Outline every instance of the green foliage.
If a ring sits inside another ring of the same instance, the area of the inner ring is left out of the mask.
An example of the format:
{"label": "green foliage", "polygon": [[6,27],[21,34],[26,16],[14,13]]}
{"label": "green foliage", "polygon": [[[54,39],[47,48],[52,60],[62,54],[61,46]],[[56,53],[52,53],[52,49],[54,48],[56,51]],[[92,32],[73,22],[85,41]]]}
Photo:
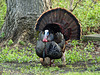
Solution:
{"label": "green foliage", "polygon": [[[2,75],[16,75],[17,74],[17,75],[54,75],[55,74],[55,75],[100,75],[100,72],[89,72],[89,71],[85,71],[85,72],[64,72],[64,73],[60,73],[58,71],[56,72],[56,71],[50,71],[49,69],[48,70],[46,70],[47,68],[43,68],[41,69],[41,67],[39,67],[39,70],[38,69],[33,68],[30,66],[30,70],[27,69],[24,70],[23,68],[21,68],[22,70],[21,70],[21,73],[19,72],[16,73],[16,72],[13,72],[10,69],[9,71],[5,71],[5,69],[2,74]],[[29,73],[32,72],[32,74]],[[55,67],[53,67],[54,69]],[[61,71],[61,70],[58,70]],[[42,70],[42,71],[41,71]]]}
{"label": "green foliage", "polygon": [[97,56],[96,58],[97,62],[100,62],[100,56]]}
{"label": "green foliage", "polygon": [[5,0],[0,0],[0,30],[4,22],[5,14],[6,16],[6,11],[7,7],[6,6]]}
{"label": "green foliage", "polygon": [[57,7],[66,8],[69,6],[67,4],[70,2],[63,0],[52,0],[52,4],[53,8]]}
{"label": "green foliage", "polygon": [[83,49],[86,51],[93,52],[95,50],[94,47],[93,43],[88,42],[88,45]]}
{"label": "green foliage", "polygon": [[[74,47],[74,49],[72,51],[70,50],[66,52],[66,60],[68,64],[72,64],[79,61],[87,61],[89,59],[87,57],[88,56],[86,53],[83,53],[83,50],[79,50],[78,48]],[[79,51],[78,50],[79,50]]]}
{"label": "green foliage", "polygon": [[66,62],[72,64],[79,61],[89,61],[87,60],[92,59],[92,55],[89,53],[95,50],[93,49],[94,47],[93,43],[89,44],[91,43],[88,43],[85,49],[84,47],[84,50],[82,50],[77,46],[79,45],[79,47],[81,43],[79,44],[79,42],[77,40],[73,40],[71,44],[75,47],[71,50],[68,50],[66,53]]}
{"label": "green foliage", "polygon": [[20,40],[19,43],[21,45],[25,45],[25,42]]}
{"label": "green foliage", "polygon": [[0,38],[2,38],[6,35],[4,33],[1,33]]}
{"label": "green foliage", "polygon": [[[45,74],[52,75],[54,72],[55,74],[56,75],[59,73],[59,75],[64,75],[68,74],[66,73],[67,68],[69,71],[69,69],[73,72],[74,69],[82,68],[84,66],[80,67],[82,66],[78,66],[78,68],[74,67],[72,64],[76,63],[80,61],[83,61],[85,64],[88,60],[89,62],[89,59],[92,59],[92,55],[89,53],[92,52],[84,49],[82,50],[78,47],[80,46],[79,41],[75,40],[74,39],[71,43],[73,47],[74,46],[72,49],[67,51],[65,57],[66,55],[66,65],[67,63],[66,67],[61,67],[63,68],[54,65],[54,68],[52,64],[52,67],[45,67],[41,66],[40,62],[39,64],[39,59],[37,58],[40,58],[36,55],[35,50],[33,45],[29,43],[27,47],[23,48],[20,47],[12,48],[7,47],[7,46],[0,51],[0,62],[16,62],[18,63],[16,64],[25,62],[25,64],[20,64],[25,66],[21,66],[17,65],[20,67],[16,67],[16,65],[15,64],[15,68],[17,68],[18,71],[19,69],[21,73],[25,73],[25,74],[29,73],[40,75],[40,74],[43,75],[47,75]],[[95,65],[91,66],[86,65],[87,71],[94,71],[99,68],[100,68],[100,66],[99,65]],[[97,57],[96,60],[92,60],[91,63],[91,64],[96,62],[100,62],[99,59],[100,61],[100,57]],[[56,59],[54,64],[58,63],[60,66],[62,62],[61,63],[61,59],[58,59],[57,61]],[[90,46],[92,45],[93,44],[89,42],[86,47],[89,45]],[[74,73],[67,73],[69,74],[72,75],[70,74],[74,75]],[[6,65],[6,69],[7,67],[9,68],[11,67],[7,66]],[[91,46],[90,48],[88,47],[90,50],[91,48]],[[86,75],[90,74],[92,73],[89,73]],[[5,70],[4,73],[6,74]],[[3,64],[2,64],[3,66],[5,65]],[[83,75],[85,75],[84,72]],[[95,75],[95,73],[92,74]],[[98,72],[97,75],[99,75]],[[92,47],[94,47],[93,45]],[[30,62],[32,63],[29,63]]]}
{"label": "green foliage", "polygon": [[13,40],[10,39],[8,42],[9,47],[10,46],[14,43]]}
{"label": "green foliage", "polygon": [[89,30],[86,28],[90,28],[94,27],[94,31],[96,29],[98,29],[96,28],[100,26],[100,12],[99,14],[100,10],[100,3],[96,3],[95,5],[92,1],[93,0],[86,0],[82,2],[82,5],[84,6],[78,5],[78,6],[73,13],[73,14],[77,15],[76,16],[80,21],[82,25],[83,32],[87,32]]}
{"label": "green foliage", "polygon": [[[73,40],[71,43],[72,46],[74,47],[71,49],[67,51],[66,51],[65,56],[66,57],[66,64],[72,64],[77,62],[83,61],[83,62],[88,62],[90,59],[93,59],[93,57],[92,57],[91,52],[93,52],[95,49],[94,49],[94,46],[93,43],[90,43],[89,41],[85,48],[83,48],[84,47],[83,45],[84,45],[83,43],[79,43],[79,41],[76,40]],[[61,59],[57,59],[55,60],[55,63],[59,63],[60,65],[62,62]],[[93,62],[99,62],[99,57],[97,59],[92,61],[92,64]],[[82,47],[82,50],[81,47]],[[81,46],[79,47],[79,46]],[[82,46],[83,46],[83,47]]]}
{"label": "green foliage", "polygon": [[[35,46],[31,46],[33,45],[29,43],[27,47],[23,48],[18,48],[18,47],[10,49],[10,48],[6,46],[5,49],[4,47],[0,53],[0,62],[16,62],[20,63],[27,62],[35,61],[39,61],[38,58],[38,57],[35,52],[35,49],[33,47]],[[81,61],[85,61],[85,62],[89,60],[90,59],[92,59],[92,55],[89,53],[92,52],[92,48],[95,46],[91,43],[88,43],[85,49],[84,47],[84,50],[82,50],[77,46],[80,46],[79,42],[77,40],[73,40],[71,43],[74,47],[70,50],[66,51],[66,55],[65,53],[66,58],[66,62],[67,64],[71,64]],[[61,59],[57,59],[59,60],[55,60],[55,63],[57,63],[61,64],[61,62],[62,64]],[[12,43],[12,42],[10,39],[9,45],[13,44]],[[99,56],[97,59],[98,63],[99,61]]]}
{"label": "green foliage", "polygon": [[92,65],[91,67],[87,66],[87,71],[91,71],[96,72],[94,71],[98,69],[99,67],[100,69],[100,64],[98,65]]}
{"label": "green foliage", "polygon": [[[32,47],[30,51],[29,50],[27,50],[28,49],[28,46],[26,50],[24,47],[23,49],[18,48],[17,46],[16,48],[12,48],[11,50],[9,47],[6,46],[4,49],[2,49],[2,51],[0,52],[0,62],[18,62],[18,63],[23,63],[23,62],[31,62],[31,61],[37,61],[38,60],[38,58],[34,50]],[[30,48],[29,48],[30,49]]]}
{"label": "green foliage", "polygon": [[[81,23],[81,27],[82,27],[83,34],[88,34],[93,33],[93,31],[97,30],[97,29],[100,25],[100,2],[99,0],[96,4],[91,1],[93,0],[83,0],[78,4],[77,5],[77,6],[73,12],[74,15],[78,18],[80,23]],[[69,1],[61,0],[53,0],[52,4],[53,2],[53,8],[58,7],[60,7],[68,9]],[[76,2],[80,1],[78,0],[74,0],[73,8],[76,4]]]}
{"label": "green foliage", "polygon": [[[91,53],[95,51],[95,48],[92,42],[88,42],[84,48],[84,46],[83,42],[82,44],[80,40],[80,42],[77,40],[73,40],[70,44],[73,46],[72,49],[67,50],[65,54],[66,60],[66,64],[73,64],[81,61],[84,62],[89,62],[89,60],[93,60],[90,62],[93,63],[100,62],[100,57],[98,57],[100,56],[96,57],[96,59],[94,59]],[[57,63],[62,64],[62,63],[61,59],[56,59],[55,61],[55,65]]]}

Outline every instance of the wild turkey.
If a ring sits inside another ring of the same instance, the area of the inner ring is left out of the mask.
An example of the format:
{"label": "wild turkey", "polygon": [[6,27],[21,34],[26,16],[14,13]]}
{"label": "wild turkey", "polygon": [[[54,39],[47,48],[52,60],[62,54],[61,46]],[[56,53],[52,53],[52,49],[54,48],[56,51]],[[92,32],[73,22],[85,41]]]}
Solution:
{"label": "wild turkey", "polygon": [[[72,13],[65,9],[61,8],[54,8],[56,9],[52,9],[45,12],[41,15],[37,21],[35,29],[40,32],[39,35],[39,39],[38,37],[36,48],[36,52],[38,56],[44,59],[45,57],[49,57],[51,59],[57,59],[63,57],[64,60],[62,61],[65,61],[64,53],[65,49],[63,48],[65,48],[64,44],[65,46],[65,41],[66,41],[70,39],[75,39],[79,40],[80,39],[81,31],[80,25],[77,19]],[[46,52],[47,50],[47,54]],[[54,46],[56,47],[53,47]]]}

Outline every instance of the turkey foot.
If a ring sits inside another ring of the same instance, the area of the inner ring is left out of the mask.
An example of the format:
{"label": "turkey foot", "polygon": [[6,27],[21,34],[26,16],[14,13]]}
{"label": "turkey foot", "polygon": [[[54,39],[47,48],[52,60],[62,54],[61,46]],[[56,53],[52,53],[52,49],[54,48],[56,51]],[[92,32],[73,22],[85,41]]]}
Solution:
{"label": "turkey foot", "polygon": [[[43,61],[43,58],[40,58],[40,61],[43,66],[49,66],[50,65],[51,68],[51,64],[53,64],[54,63],[54,59],[53,59],[50,61],[50,58],[48,57],[45,58],[45,60]],[[50,64],[50,63],[52,63]]]}

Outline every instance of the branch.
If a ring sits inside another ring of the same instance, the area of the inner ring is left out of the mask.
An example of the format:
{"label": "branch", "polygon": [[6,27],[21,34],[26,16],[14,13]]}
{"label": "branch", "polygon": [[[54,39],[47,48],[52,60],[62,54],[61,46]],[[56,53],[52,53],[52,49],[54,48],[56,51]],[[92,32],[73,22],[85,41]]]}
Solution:
{"label": "branch", "polygon": [[76,2],[75,7],[71,10],[69,11],[73,12],[77,6],[77,4],[78,4],[83,0],[78,0],[80,1]]}

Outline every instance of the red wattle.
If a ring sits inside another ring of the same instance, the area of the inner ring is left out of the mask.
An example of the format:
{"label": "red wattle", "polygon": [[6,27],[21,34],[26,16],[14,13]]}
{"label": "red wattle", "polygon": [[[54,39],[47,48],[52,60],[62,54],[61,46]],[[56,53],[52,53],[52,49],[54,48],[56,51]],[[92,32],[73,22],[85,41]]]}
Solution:
{"label": "red wattle", "polygon": [[47,42],[47,39],[45,38],[44,37],[43,42]]}

